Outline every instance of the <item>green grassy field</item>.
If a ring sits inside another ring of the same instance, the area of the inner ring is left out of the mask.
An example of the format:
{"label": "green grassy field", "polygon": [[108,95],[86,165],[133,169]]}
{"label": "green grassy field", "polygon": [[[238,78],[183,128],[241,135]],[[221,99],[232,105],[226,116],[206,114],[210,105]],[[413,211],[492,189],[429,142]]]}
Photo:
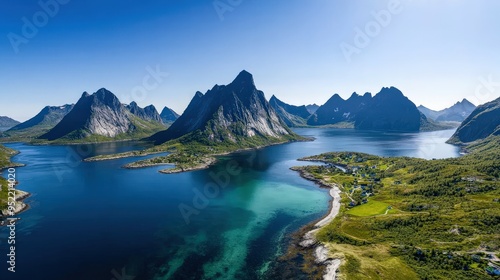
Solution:
{"label": "green grassy field", "polygon": [[[339,214],[333,222],[320,230],[316,237],[331,248],[334,255],[340,256],[344,261],[340,271],[345,279],[496,279],[485,272],[490,260],[485,251],[500,256],[500,137],[495,137],[484,143],[473,146],[470,154],[459,158],[439,160],[427,160],[403,157],[397,158],[384,158],[365,154],[348,152],[328,153],[303,159],[328,163],[333,165],[310,166],[299,168],[325,183],[338,183],[342,191],[342,206]],[[345,166],[349,172],[345,173],[332,166],[337,165]],[[384,214],[390,205],[391,210]]]}
{"label": "green grassy field", "polygon": [[372,199],[368,201],[368,202],[357,207],[355,207],[346,212],[348,213],[346,214],[357,216],[369,216],[382,215],[386,213],[387,210],[387,214],[391,214],[395,212],[394,208],[389,210],[388,208],[390,204],[382,202],[376,201]]}

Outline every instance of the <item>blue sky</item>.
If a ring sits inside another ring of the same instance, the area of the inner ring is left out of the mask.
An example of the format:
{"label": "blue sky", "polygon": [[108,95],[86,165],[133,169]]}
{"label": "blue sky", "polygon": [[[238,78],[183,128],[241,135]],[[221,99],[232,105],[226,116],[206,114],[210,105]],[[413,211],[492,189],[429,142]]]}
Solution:
{"label": "blue sky", "polygon": [[[268,98],[274,94],[285,102],[298,105],[313,103],[322,104],[336,92],[347,99],[353,91],[377,93],[382,86],[395,86],[418,105],[423,104],[433,109],[442,109],[465,97],[478,104],[500,97],[500,18],[500,1],[470,1],[462,0],[422,1],[282,0],[179,0],[111,1],[41,0],[40,3],[53,3],[47,13],[37,1],[17,0],[2,0],[0,15],[0,74],[1,94],[0,113],[22,121],[31,117],[46,105],[59,105],[76,102],[83,91],[94,92],[102,87],[108,88],[124,102],[136,101],[140,106],[154,104],[159,110],[166,105],[181,113],[197,90],[204,92],[215,84],[228,84],[243,68],[252,73],[258,88],[264,91]],[[32,23],[36,31],[26,28]]]}

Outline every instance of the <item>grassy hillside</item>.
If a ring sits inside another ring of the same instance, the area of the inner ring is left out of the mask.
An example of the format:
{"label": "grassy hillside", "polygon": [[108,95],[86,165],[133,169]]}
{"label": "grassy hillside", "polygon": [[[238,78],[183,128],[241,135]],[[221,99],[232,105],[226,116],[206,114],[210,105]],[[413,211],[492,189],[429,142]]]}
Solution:
{"label": "grassy hillside", "polygon": [[[341,212],[333,222],[318,233],[318,239],[328,244],[333,254],[344,259],[340,272],[348,279],[397,279],[401,275],[407,275],[406,279],[495,279],[485,271],[500,254],[500,136],[469,148],[470,154],[460,158],[437,160],[426,160],[406,157],[384,158],[365,154],[345,152],[324,154],[303,159],[326,162],[324,166],[300,167],[301,171],[311,174],[323,183],[337,183],[343,191]],[[345,173],[333,165],[339,165],[348,169]]]}

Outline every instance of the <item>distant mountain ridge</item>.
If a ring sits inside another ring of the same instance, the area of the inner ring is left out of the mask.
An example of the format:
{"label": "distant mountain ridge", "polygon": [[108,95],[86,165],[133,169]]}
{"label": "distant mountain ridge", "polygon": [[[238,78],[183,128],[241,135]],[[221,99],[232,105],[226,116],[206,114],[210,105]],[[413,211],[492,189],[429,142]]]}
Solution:
{"label": "distant mountain ridge", "polygon": [[464,98],[463,100],[456,103],[452,106],[448,108],[438,111],[431,110],[421,104],[418,108],[426,117],[436,121],[448,121],[461,122],[465,120],[472,112],[476,107],[476,106]]}
{"label": "distant mountain ridge", "polygon": [[362,96],[357,94],[358,93],[353,93],[349,99],[345,100],[341,98],[338,94],[334,94],[326,103],[318,108],[315,113],[311,115],[307,121],[307,124],[312,125],[325,125],[334,124],[342,122],[347,122],[354,121],[358,113],[371,101],[372,97],[371,93],[366,93]]}
{"label": "distant mountain ridge", "polygon": [[196,139],[197,141],[211,144],[227,142],[242,145],[250,140],[264,143],[280,141],[296,136],[282,121],[276,112],[265,98],[262,91],[257,90],[252,75],[246,71],[242,71],[229,85],[216,85],[204,94],[197,92],[182,115],[166,130],[158,133],[149,138],[158,144],[184,136],[188,139]]}
{"label": "distant mountain ridge", "polygon": [[306,121],[310,114],[305,105],[299,106],[290,105],[283,102],[273,95],[269,101],[270,104],[278,114],[285,123],[287,125],[291,127],[296,126],[302,126],[306,125]]}
{"label": "distant mountain ridge", "polygon": [[365,104],[358,113],[355,120],[355,129],[372,130],[397,131],[419,131],[423,121],[421,115],[414,103],[407,98],[401,91],[394,87],[384,88],[370,100],[368,106]]}
{"label": "distant mountain ridge", "polygon": [[160,114],[160,116],[162,120],[164,123],[165,124],[173,123],[175,121],[179,118],[179,114],[178,114],[173,110],[165,106]]}
{"label": "distant mountain ridge", "polygon": [[324,104],[317,109],[307,120],[307,124],[313,126],[332,125],[342,127],[351,127],[356,129],[365,130],[402,131],[414,131],[438,129],[440,126],[435,123],[430,121],[422,114],[418,110],[414,103],[410,100],[398,89],[394,87],[385,87],[373,97],[371,93],[366,93],[362,96],[354,92],[346,101],[336,93]]}
{"label": "distant mountain ridge", "polygon": [[450,143],[458,144],[474,142],[475,141],[484,139],[490,136],[496,136],[500,135],[500,98],[497,99],[479,106],[463,121],[454,134],[448,141]]}
{"label": "distant mountain ridge", "polygon": [[140,108],[137,104],[137,103],[133,101],[129,105],[125,105],[125,106],[130,112],[143,120],[148,121],[155,121],[159,123],[163,123],[162,119],[159,114],[154,105],[150,105],[145,107],[146,108]]}
{"label": "distant mountain ridge", "polygon": [[314,103],[315,104],[312,104],[306,105],[306,108],[310,114],[312,114],[316,112],[316,111],[320,106]]}
{"label": "distant mountain ridge", "polygon": [[[114,94],[104,88],[102,88],[91,95],[86,92],[83,93],[81,97],[70,112],[64,116],[62,120],[51,130],[38,138],[52,141],[61,139],[67,141],[79,140],[91,137],[95,139],[106,139],[120,137],[127,139],[137,136],[151,134],[165,127],[159,121],[149,119],[159,119],[158,113],[154,107],[148,106],[147,110],[140,108],[134,102],[128,106],[123,105]],[[132,113],[127,107],[130,107],[136,114]]]}
{"label": "distant mountain ridge", "polygon": [[0,116],[0,128],[10,128],[20,123],[20,122],[17,121],[13,119],[6,116]]}
{"label": "distant mountain ridge", "polygon": [[47,106],[42,109],[39,113],[32,118],[9,129],[6,134],[12,137],[15,136],[22,136],[35,137],[47,132],[60,122],[64,117],[67,114],[71,111],[74,105],[72,104],[68,104],[60,106]]}

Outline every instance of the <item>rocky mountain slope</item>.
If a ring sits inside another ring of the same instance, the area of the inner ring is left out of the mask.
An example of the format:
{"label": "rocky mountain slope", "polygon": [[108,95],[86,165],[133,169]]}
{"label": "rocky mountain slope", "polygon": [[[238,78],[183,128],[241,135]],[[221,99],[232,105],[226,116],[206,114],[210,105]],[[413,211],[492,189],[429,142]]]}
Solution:
{"label": "rocky mountain slope", "polygon": [[296,106],[285,103],[280,100],[273,95],[269,101],[270,104],[277,113],[285,123],[287,125],[291,127],[296,126],[302,126],[306,125],[306,121],[310,114],[305,105],[300,106]]}
{"label": "rocky mountain slope", "polygon": [[150,139],[159,144],[183,136],[192,140],[211,145],[219,143],[237,143],[244,146],[244,142],[254,141],[261,144],[283,141],[296,136],[282,121],[276,112],[265,98],[263,92],[256,88],[252,75],[246,71],[242,71],[229,85],[216,85],[204,94],[197,92],[182,115],[166,130],[153,135]]}
{"label": "rocky mountain slope", "polygon": [[129,105],[125,105],[126,108],[133,114],[143,120],[148,121],[154,121],[159,123],[163,123],[162,119],[160,115],[154,106],[155,105],[150,105],[143,108],[139,107],[136,102],[132,101]]}
{"label": "rocky mountain slope", "polygon": [[497,99],[477,107],[461,124],[448,142],[458,144],[467,143],[486,138],[490,136],[495,136],[500,135],[500,98]]}
{"label": "rocky mountain slope", "polygon": [[19,124],[5,132],[7,136],[14,137],[26,137],[31,138],[39,136],[47,132],[60,122],[72,109],[74,105],[72,104],[67,104],[60,106],[47,106],[42,109],[39,113],[32,118],[24,122]]}
{"label": "rocky mountain slope", "polygon": [[71,110],[55,127],[45,134],[38,138],[51,141],[57,140],[66,141],[76,141],[84,139],[91,141],[95,141],[121,139],[128,139],[147,136],[159,130],[164,126],[154,121],[147,121],[131,113],[118,99],[115,95],[106,89],[104,87],[91,95],[85,92]]}

